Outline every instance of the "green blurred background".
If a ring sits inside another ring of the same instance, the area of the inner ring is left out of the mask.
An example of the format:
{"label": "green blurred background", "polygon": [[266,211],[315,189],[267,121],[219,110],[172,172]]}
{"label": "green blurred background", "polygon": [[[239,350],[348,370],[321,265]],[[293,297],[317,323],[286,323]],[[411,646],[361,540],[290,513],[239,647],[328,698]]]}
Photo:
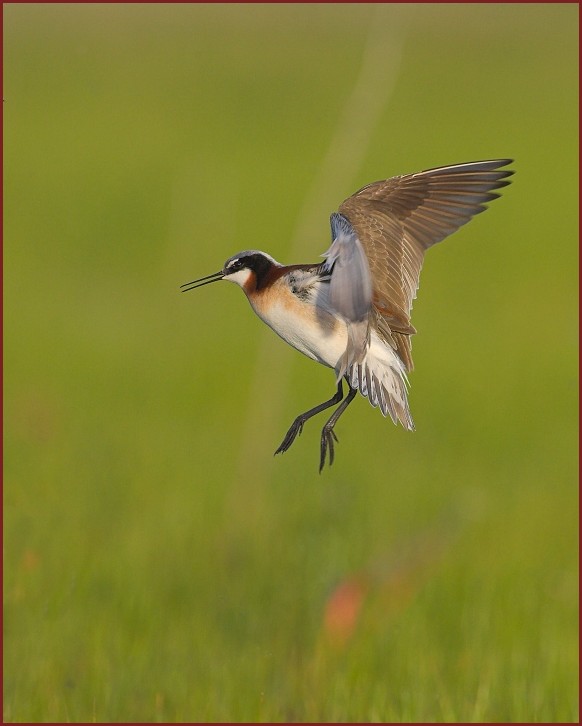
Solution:
{"label": "green blurred background", "polygon": [[[577,721],[577,693],[577,4],[402,5],[4,4],[5,579],[5,721]],[[428,255],[412,320],[416,327],[411,402],[417,432],[398,430],[359,396],[339,425],[336,463],[318,475],[319,432],[325,417],[312,420],[287,455],[272,457],[293,417],[334,392],[333,374],[287,347],[256,318],[236,286],[220,284],[181,296],[179,284],[219,269],[226,258],[244,248],[263,248],[283,262],[316,262],[329,244],[328,216],[345,197],[367,182],[444,164],[505,156],[516,158],[514,182],[492,208]]]}

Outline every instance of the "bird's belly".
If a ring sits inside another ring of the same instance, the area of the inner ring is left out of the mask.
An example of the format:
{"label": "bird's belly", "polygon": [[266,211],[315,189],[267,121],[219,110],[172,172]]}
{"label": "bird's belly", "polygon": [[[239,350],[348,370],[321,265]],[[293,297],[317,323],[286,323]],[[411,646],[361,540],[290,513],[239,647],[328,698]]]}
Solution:
{"label": "bird's belly", "polygon": [[274,302],[269,305],[253,305],[256,313],[267,325],[284,340],[296,349],[310,358],[330,367],[334,367],[345,350],[347,343],[347,330],[345,322],[326,311],[311,304],[293,299],[295,296],[290,295],[288,299]]}

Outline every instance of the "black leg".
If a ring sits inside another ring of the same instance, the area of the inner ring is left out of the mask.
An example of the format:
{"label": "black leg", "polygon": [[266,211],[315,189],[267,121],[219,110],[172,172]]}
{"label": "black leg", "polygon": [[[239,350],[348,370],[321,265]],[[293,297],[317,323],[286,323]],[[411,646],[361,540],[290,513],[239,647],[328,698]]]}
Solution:
{"label": "black leg", "polygon": [[274,454],[283,453],[288,450],[296,438],[302,431],[304,423],[310,418],[317,414],[338,403],[343,399],[343,391],[342,382],[340,379],[336,394],[329,400],[298,416],[289,429],[283,441]]}
{"label": "black leg", "polygon": [[351,387],[348,382],[349,391],[346,397],[342,402],[323,427],[321,437],[321,454],[319,472],[321,473],[325,464],[326,454],[329,447],[329,464],[332,465],[334,458],[334,440],[338,441],[333,429],[339,418],[347,408],[356,395],[357,389]]}

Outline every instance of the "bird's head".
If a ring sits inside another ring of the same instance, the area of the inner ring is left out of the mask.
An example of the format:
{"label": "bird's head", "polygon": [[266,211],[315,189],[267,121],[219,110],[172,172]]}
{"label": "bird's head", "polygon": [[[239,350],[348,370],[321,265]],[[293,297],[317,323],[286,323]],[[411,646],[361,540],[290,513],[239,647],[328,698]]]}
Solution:
{"label": "bird's head", "polygon": [[256,250],[247,250],[238,253],[229,258],[225,263],[222,270],[206,277],[200,278],[181,286],[183,292],[188,291],[207,284],[221,280],[229,281],[239,285],[248,295],[262,288],[266,283],[273,268],[281,266],[269,254]]}

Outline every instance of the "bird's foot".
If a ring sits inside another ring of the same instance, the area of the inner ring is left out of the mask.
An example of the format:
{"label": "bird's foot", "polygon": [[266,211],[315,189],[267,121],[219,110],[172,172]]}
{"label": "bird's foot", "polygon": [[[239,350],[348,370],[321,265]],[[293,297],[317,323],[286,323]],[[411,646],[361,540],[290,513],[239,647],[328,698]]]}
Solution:
{"label": "bird's foot", "polygon": [[334,440],[338,443],[338,439],[332,427],[331,429],[324,425],[321,436],[321,451],[319,471],[320,475],[325,465],[326,457],[329,450],[329,465],[332,466],[334,459]]}
{"label": "bird's foot", "polygon": [[290,447],[298,435],[301,434],[305,420],[302,416],[298,416],[295,420],[287,432],[281,444],[275,452],[274,455],[286,452]]}

